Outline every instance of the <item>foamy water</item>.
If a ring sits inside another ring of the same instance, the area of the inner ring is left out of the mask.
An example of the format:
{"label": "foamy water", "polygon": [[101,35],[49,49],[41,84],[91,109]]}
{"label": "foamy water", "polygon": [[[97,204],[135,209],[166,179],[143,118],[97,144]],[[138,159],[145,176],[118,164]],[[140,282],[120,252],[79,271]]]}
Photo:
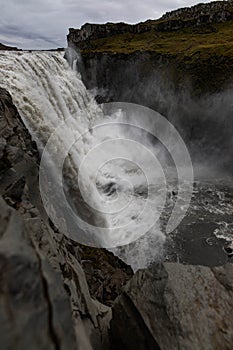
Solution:
{"label": "foamy water", "polygon": [[[121,111],[111,116],[105,116],[101,108],[87,91],[78,73],[70,68],[62,53],[40,52],[0,52],[0,72],[2,79],[1,85],[10,92],[22,118],[39,147],[41,154],[53,134],[53,138],[50,146],[51,156],[51,185],[48,191],[46,201],[51,202],[51,197],[55,196],[56,189],[52,183],[58,185],[57,174],[57,169],[63,149],[68,147],[69,151],[65,160],[63,171],[65,192],[76,214],[79,210],[83,212],[80,227],[76,227],[61,217],[64,212],[61,202],[54,197],[56,202],[50,210],[54,213],[52,218],[55,224],[63,220],[63,228],[66,234],[81,243],[111,248],[137,240],[138,241],[122,248],[116,248],[112,250],[135,268],[144,267],[162,255],[165,236],[161,233],[159,222],[151,221],[155,224],[150,225],[151,219],[155,217],[165,198],[164,178],[163,172],[157,163],[153,165],[153,157],[148,157],[148,147],[152,153],[158,151],[152,146],[145,147],[133,140],[133,147],[129,147],[128,137],[129,133],[121,125],[111,124],[122,120]],[[108,123],[102,128],[94,128],[101,120]],[[53,133],[61,124],[64,131],[58,134]],[[151,202],[147,207],[148,197]],[[81,192],[83,198],[79,200]]]}

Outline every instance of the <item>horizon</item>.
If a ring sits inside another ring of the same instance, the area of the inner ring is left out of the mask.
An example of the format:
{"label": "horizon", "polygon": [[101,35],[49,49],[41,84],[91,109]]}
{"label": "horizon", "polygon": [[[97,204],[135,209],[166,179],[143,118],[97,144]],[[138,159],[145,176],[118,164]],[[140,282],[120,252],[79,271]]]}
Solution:
{"label": "horizon", "polygon": [[201,1],[189,0],[160,0],[155,2],[152,0],[145,0],[143,3],[132,0],[120,1],[110,0],[98,0],[94,3],[90,0],[60,0],[56,2],[55,0],[38,0],[36,4],[31,0],[22,0],[20,4],[15,0],[0,0],[0,4],[2,9],[2,14],[0,22],[0,43],[10,46],[14,46],[20,49],[27,50],[46,50],[67,47],[66,37],[70,28],[79,28],[86,23],[95,23],[100,24],[110,22],[114,23],[123,22],[133,24],[145,21],[149,19],[157,19],[167,12],[181,8],[188,7],[202,3],[209,3],[212,1],[206,0]]}

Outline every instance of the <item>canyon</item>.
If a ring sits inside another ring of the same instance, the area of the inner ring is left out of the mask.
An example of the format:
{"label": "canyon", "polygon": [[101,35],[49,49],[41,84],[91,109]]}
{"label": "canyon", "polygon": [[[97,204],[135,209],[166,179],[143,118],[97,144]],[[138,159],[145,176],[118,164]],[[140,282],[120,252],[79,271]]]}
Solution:
{"label": "canyon", "polygon": [[[227,256],[211,235],[210,244],[204,244],[204,253],[195,244],[194,234],[184,248],[191,248],[185,256],[183,243],[186,232],[197,229],[198,236],[209,229],[201,220],[196,227],[189,224],[200,214],[192,214],[183,229],[185,233],[175,240],[170,257],[151,264],[146,268],[135,271],[127,264],[107,249],[90,247],[76,242],[58,227],[47,214],[41,198],[39,183],[39,176],[41,157],[41,143],[35,141],[36,125],[42,123],[41,134],[47,130],[37,115],[46,116],[37,99],[34,107],[26,93],[31,89],[23,91],[25,95],[17,96],[19,84],[10,93],[4,88],[0,88],[0,306],[0,338],[3,349],[31,349],[130,350],[174,349],[195,350],[231,350],[233,340],[233,268],[231,255]],[[68,37],[68,49],[65,54],[67,61],[77,70],[90,93],[90,98],[78,77],[72,78],[79,88],[79,96],[72,89],[70,72],[59,76],[66,77],[68,82],[62,92],[69,102],[68,108],[82,105],[86,108],[92,103],[92,95],[99,104],[118,101],[141,104],[159,112],[175,125],[185,141],[195,164],[214,164],[213,177],[224,174],[222,188],[200,187],[202,214],[210,205],[210,213],[215,206],[220,214],[214,211],[206,217],[206,221],[226,219],[229,237],[232,217],[232,192],[225,182],[225,176],[229,176],[232,182],[232,151],[233,35],[233,1],[216,1],[170,12],[158,20],[151,20],[135,25],[109,23],[105,24],[86,24],[80,29],[70,29]],[[60,113],[66,115],[65,99],[61,100],[55,81],[54,69],[52,84],[49,75],[43,78],[42,86],[46,92],[52,90],[55,94],[46,98],[51,99],[55,114],[50,111],[50,117]],[[30,52],[24,61],[39,75],[41,67],[48,69],[45,56],[30,57]],[[64,65],[62,55],[52,57],[51,66],[58,66],[58,76]],[[183,263],[179,263],[174,251],[179,252]],[[39,69],[34,63],[40,59]],[[221,217],[223,205],[226,213]],[[3,45],[0,49],[9,50]],[[8,62],[7,53],[4,59]],[[207,174],[208,178],[212,169]]]}

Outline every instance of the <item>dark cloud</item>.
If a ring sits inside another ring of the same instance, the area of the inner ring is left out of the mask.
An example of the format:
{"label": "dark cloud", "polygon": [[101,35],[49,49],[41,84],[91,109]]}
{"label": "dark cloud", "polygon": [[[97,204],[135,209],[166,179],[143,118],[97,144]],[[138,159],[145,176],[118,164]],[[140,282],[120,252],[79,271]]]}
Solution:
{"label": "dark cloud", "polygon": [[[200,2],[196,0],[93,0],[4,0],[0,0],[1,15],[0,22],[0,42],[26,49],[31,48],[46,49],[61,46],[66,46],[66,36],[69,27],[77,28],[86,22],[104,23],[108,21],[116,22],[121,21],[130,23],[134,23],[148,19],[154,19],[160,17],[164,12],[181,7],[190,6]],[[202,0],[202,2],[208,2],[208,0]]]}

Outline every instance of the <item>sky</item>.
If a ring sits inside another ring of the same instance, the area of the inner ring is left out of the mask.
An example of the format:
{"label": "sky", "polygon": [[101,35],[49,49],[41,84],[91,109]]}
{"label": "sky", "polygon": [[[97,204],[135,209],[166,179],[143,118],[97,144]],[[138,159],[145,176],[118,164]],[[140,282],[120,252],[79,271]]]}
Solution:
{"label": "sky", "polygon": [[167,11],[183,7],[194,5],[200,2],[209,2],[209,0],[202,0],[198,1],[192,0],[0,0],[0,7],[1,11],[0,22],[0,42],[12,46],[16,46],[23,49],[47,49],[61,47],[66,47],[66,37],[69,28],[78,28],[86,22],[91,23],[122,22],[135,23],[149,19],[154,19],[158,18]]}

